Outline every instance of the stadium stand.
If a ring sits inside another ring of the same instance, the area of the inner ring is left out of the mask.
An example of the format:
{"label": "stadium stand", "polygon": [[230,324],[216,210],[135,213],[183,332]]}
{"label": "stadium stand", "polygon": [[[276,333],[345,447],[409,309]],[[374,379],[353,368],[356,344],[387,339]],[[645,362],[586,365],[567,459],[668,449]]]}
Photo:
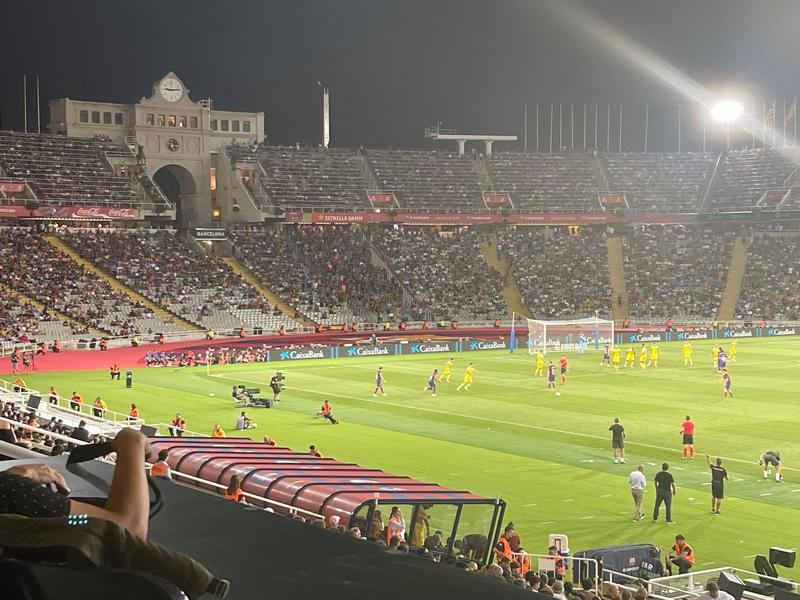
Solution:
{"label": "stadium stand", "polygon": [[448,209],[466,210],[484,208],[481,197],[482,187],[472,158],[451,153],[432,151],[400,151],[370,150],[366,155],[373,167],[383,190],[394,192],[401,206],[405,208],[437,210]]}
{"label": "stadium stand", "polygon": [[295,326],[295,322],[276,311],[249,285],[232,272],[229,266],[216,257],[204,254],[189,241],[173,230],[142,231],[126,230],[98,230],[94,231],[75,231],[63,234],[63,239],[84,257],[90,260],[124,283],[162,307],[204,328],[221,331],[246,327],[259,327],[271,331],[277,330],[283,323],[287,328]]}
{"label": "stadium stand", "polygon": [[748,207],[755,206],[763,194],[770,189],[781,189],[785,181],[800,164],[800,156],[796,147],[779,149],[754,149],[732,150],[724,154],[719,167],[719,171],[710,196],[710,210],[738,207]]}
{"label": "stadium stand", "polygon": [[266,174],[263,184],[273,203],[284,206],[301,207],[336,207],[361,208],[368,206],[366,198],[366,185],[362,176],[361,159],[355,151],[347,149],[294,148],[290,147],[260,146],[257,150],[251,146],[236,146],[236,153],[244,159],[248,158],[246,152],[255,153]]}
{"label": "stadium stand", "polygon": [[116,176],[104,154],[108,152],[125,153],[130,157],[130,151],[112,143],[91,139],[66,137],[61,135],[31,134],[0,131],[0,165],[6,176],[24,179],[37,194],[37,199],[43,202],[81,202],[93,205],[108,204],[130,206],[140,203],[139,196],[128,179]]}
{"label": "stadium stand", "polygon": [[23,343],[34,340],[67,340],[76,339],[80,334],[88,332],[84,329],[74,328],[49,313],[46,308],[42,311],[31,304],[23,301],[14,295],[6,295],[0,299],[0,342],[18,342]]}
{"label": "stadium stand", "polygon": [[502,231],[498,237],[498,253],[504,255],[524,301],[534,318],[574,318],[592,316],[596,310],[608,314],[610,307],[610,290],[604,230],[583,228],[578,235],[569,235],[565,229],[531,229],[519,228]]}
{"label": "stadium stand", "polygon": [[392,228],[375,232],[372,239],[394,277],[414,298],[409,308],[412,319],[443,320],[492,319],[504,316],[506,311],[502,296],[502,276],[487,265],[480,251],[478,235],[473,230],[455,230],[446,235],[427,228],[417,229]]}
{"label": "stadium stand", "polygon": [[798,273],[800,262],[800,238],[793,236],[762,234],[754,238],[748,248],[748,260],[741,294],[736,309],[737,318],[744,319],[779,321],[800,319],[800,280]]}
{"label": "stadium stand", "polygon": [[603,155],[611,178],[610,185],[613,190],[625,193],[629,208],[634,209],[689,212],[697,212],[707,188],[710,175],[715,163],[716,153],[609,153]]}
{"label": "stadium stand", "polygon": [[713,319],[724,289],[733,245],[736,237],[735,231],[720,232],[702,228],[691,228],[680,226],[643,226],[635,228],[623,236],[623,252],[631,317],[662,319],[666,317],[691,319],[698,318],[706,321]]}
{"label": "stadium stand", "polygon": [[232,234],[237,258],[271,290],[298,310],[318,323],[350,323],[358,317],[367,320],[399,313],[402,306],[402,292],[386,270],[373,263],[365,234],[360,229],[347,226],[286,226],[282,228],[251,232],[241,231]]}
{"label": "stadium stand", "polygon": [[175,326],[151,313],[142,306],[133,303],[128,296],[115,290],[107,283],[97,278],[46,241],[42,235],[29,228],[10,228],[4,230],[0,240],[0,262],[13,267],[0,269],[0,282],[66,314],[87,325],[115,335],[126,335],[161,332],[174,330]]}
{"label": "stadium stand", "polygon": [[488,163],[493,174],[496,188],[509,193],[515,207],[539,211],[558,210],[564,211],[597,209],[596,194],[600,188],[597,181],[592,156],[584,153],[556,153],[552,154],[503,152],[493,154]]}

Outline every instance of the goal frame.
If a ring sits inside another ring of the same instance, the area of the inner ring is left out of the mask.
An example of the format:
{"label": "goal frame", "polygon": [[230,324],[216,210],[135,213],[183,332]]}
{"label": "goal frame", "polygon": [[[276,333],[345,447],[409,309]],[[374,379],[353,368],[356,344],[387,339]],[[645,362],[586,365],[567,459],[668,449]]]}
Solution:
{"label": "goal frame", "polygon": [[[585,335],[587,339],[587,350],[591,349],[598,350],[607,342],[612,350],[615,344],[615,334],[614,321],[610,319],[603,319],[597,316],[587,318],[568,320],[553,320],[527,319],[528,331],[528,354],[533,355],[540,350],[546,355],[549,349],[559,351],[577,351],[579,346],[578,339],[581,334]],[[551,332],[556,331],[555,338],[557,343],[548,343],[553,336],[548,337],[548,328]],[[574,328],[574,331],[566,332],[569,328]]]}

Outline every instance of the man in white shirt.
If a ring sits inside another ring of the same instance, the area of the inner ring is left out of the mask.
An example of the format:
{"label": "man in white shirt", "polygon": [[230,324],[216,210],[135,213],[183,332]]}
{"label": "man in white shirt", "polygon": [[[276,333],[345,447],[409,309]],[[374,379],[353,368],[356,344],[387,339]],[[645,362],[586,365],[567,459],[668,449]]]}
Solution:
{"label": "man in white shirt", "polygon": [[706,592],[699,596],[696,600],[734,600],[732,595],[724,591],[720,590],[718,584],[713,581],[709,581],[706,586]]}
{"label": "man in white shirt", "polygon": [[235,429],[237,430],[252,429],[256,428],[256,424],[248,417],[246,415],[245,411],[242,411],[240,416],[237,420],[235,425]]}
{"label": "man in white shirt", "polygon": [[639,464],[634,472],[633,470],[629,476],[629,485],[635,505],[633,516],[633,521],[637,522],[641,519],[642,515],[641,509],[643,501],[643,495],[646,484],[646,479],[644,475],[644,464]]}

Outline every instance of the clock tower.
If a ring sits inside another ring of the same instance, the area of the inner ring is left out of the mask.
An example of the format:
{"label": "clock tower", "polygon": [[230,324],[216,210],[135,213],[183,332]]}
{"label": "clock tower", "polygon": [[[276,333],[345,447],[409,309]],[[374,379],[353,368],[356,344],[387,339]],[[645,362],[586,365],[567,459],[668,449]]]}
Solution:
{"label": "clock tower", "polygon": [[232,217],[232,206],[244,199],[245,192],[238,181],[225,179],[218,184],[217,169],[230,171],[229,162],[224,149],[232,143],[247,144],[264,142],[264,112],[223,111],[215,109],[211,99],[192,100],[189,89],[178,74],[170,70],[153,83],[150,95],[133,104],[118,104],[75,100],[64,98],[50,101],[50,131],[76,137],[106,136],[118,143],[127,143],[131,148],[142,147],[146,169],[175,207],[180,224],[184,226],[202,226],[211,224],[213,212],[218,208],[224,222]]}

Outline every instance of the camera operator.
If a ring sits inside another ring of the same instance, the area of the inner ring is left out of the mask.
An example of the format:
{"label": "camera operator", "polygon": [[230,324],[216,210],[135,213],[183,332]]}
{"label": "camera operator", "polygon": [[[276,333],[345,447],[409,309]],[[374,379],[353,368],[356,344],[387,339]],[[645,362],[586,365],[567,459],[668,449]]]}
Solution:
{"label": "camera operator", "polygon": [[248,397],[246,393],[244,385],[234,385],[232,389],[232,397],[236,406],[247,406],[248,402]]}
{"label": "camera operator", "polygon": [[273,392],[273,401],[278,402],[280,401],[280,394],[283,390],[285,386],[283,384],[284,377],[281,372],[277,372],[271,379],[269,384]]}

